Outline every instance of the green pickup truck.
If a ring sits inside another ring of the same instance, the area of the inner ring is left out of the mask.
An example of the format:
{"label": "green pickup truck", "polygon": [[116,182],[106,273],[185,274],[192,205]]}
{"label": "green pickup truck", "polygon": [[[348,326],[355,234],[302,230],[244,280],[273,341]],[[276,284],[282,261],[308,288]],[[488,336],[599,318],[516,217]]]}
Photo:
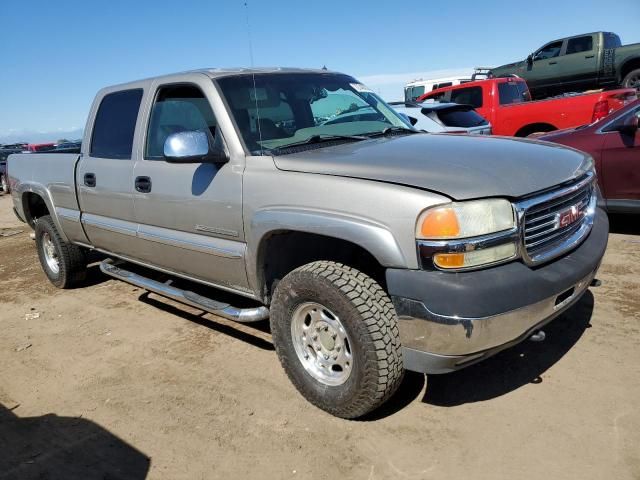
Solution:
{"label": "green pickup truck", "polygon": [[606,88],[622,86],[640,89],[640,43],[622,46],[619,36],[609,32],[594,32],[551,41],[537,50],[522,61],[501,66],[491,70],[490,75],[497,77],[516,75],[525,79],[535,100],[563,93],[598,88]]}

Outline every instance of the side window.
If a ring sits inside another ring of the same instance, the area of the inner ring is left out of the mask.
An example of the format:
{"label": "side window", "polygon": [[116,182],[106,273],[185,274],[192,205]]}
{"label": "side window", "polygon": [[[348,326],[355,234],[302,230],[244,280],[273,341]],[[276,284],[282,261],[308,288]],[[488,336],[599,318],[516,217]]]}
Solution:
{"label": "side window", "polygon": [[501,105],[505,105],[509,104],[518,103],[525,101],[523,93],[517,82],[506,82],[498,84],[499,97],[499,101]]}
{"label": "side window", "polygon": [[604,48],[606,49],[610,49],[617,48],[621,46],[621,42],[619,37],[615,34],[611,33],[604,33]]}
{"label": "side window", "polygon": [[133,89],[112,93],[104,96],[100,104],[94,123],[90,151],[91,157],[122,159],[130,159],[132,154],[133,142],[136,122],[143,93],[143,89]]}
{"label": "side window", "polygon": [[478,86],[474,87],[461,88],[451,91],[451,101],[454,103],[463,104],[467,104],[471,105],[475,108],[479,108],[483,106],[482,93],[482,88]]}
{"label": "side window", "polygon": [[571,54],[575,53],[588,52],[593,49],[593,39],[591,35],[585,36],[574,38],[568,40],[568,44],[566,54]]}
{"label": "side window", "polygon": [[437,102],[449,102],[450,100],[451,95],[451,91],[444,91],[446,92],[442,92],[429,96],[428,99]]}
{"label": "side window", "polygon": [[168,136],[174,133],[200,130],[210,133],[212,138],[216,135],[216,122],[212,109],[204,95],[198,87],[191,85],[174,85],[159,88],[151,112],[147,133],[145,149],[145,159],[163,159],[164,144]]}
{"label": "side window", "polygon": [[545,46],[540,49],[534,56],[534,60],[541,60],[553,58],[559,56],[562,46],[563,41],[556,41]]}

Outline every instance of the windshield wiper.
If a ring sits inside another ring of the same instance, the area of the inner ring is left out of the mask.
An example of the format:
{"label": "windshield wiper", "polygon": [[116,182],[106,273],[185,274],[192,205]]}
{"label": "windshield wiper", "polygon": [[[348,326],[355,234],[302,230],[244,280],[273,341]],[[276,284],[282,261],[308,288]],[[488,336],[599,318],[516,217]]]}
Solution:
{"label": "windshield wiper", "polygon": [[425,133],[420,130],[411,129],[406,127],[396,126],[385,127],[381,132],[373,132],[368,135],[369,137],[380,136],[387,136],[387,135],[399,132],[414,133]]}
{"label": "windshield wiper", "polygon": [[368,137],[360,135],[345,135],[323,134],[316,134],[311,136],[304,140],[292,143],[287,144],[271,149],[271,151],[279,151],[289,149],[287,148],[303,145],[319,143],[326,142],[338,139],[344,139],[355,140],[359,141],[368,139]]}

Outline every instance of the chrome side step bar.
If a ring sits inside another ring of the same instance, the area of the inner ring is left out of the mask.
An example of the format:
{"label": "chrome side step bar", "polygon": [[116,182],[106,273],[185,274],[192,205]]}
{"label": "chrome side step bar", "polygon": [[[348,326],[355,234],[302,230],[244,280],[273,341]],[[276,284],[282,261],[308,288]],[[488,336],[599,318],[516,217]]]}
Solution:
{"label": "chrome side step bar", "polygon": [[111,259],[106,259],[100,263],[100,270],[107,275],[171,299],[225,318],[231,320],[243,323],[255,322],[264,320],[269,317],[269,309],[264,306],[252,308],[240,308],[234,307],[226,303],[216,301],[187,290],[178,289],[167,283],[162,283],[121,268]]}

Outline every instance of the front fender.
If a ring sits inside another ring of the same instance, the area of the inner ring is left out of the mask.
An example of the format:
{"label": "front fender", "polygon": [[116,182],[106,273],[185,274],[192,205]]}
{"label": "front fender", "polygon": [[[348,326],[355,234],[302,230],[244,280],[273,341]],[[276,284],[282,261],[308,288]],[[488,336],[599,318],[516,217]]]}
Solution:
{"label": "front fender", "polygon": [[383,225],[367,219],[340,214],[336,212],[286,208],[270,208],[257,211],[250,222],[250,227],[247,244],[252,247],[247,250],[247,271],[250,285],[255,292],[259,294],[260,286],[258,259],[259,248],[265,238],[278,231],[295,231],[326,236],[348,241],[360,246],[369,252],[382,266],[390,268],[407,268],[407,260],[393,234]]}

